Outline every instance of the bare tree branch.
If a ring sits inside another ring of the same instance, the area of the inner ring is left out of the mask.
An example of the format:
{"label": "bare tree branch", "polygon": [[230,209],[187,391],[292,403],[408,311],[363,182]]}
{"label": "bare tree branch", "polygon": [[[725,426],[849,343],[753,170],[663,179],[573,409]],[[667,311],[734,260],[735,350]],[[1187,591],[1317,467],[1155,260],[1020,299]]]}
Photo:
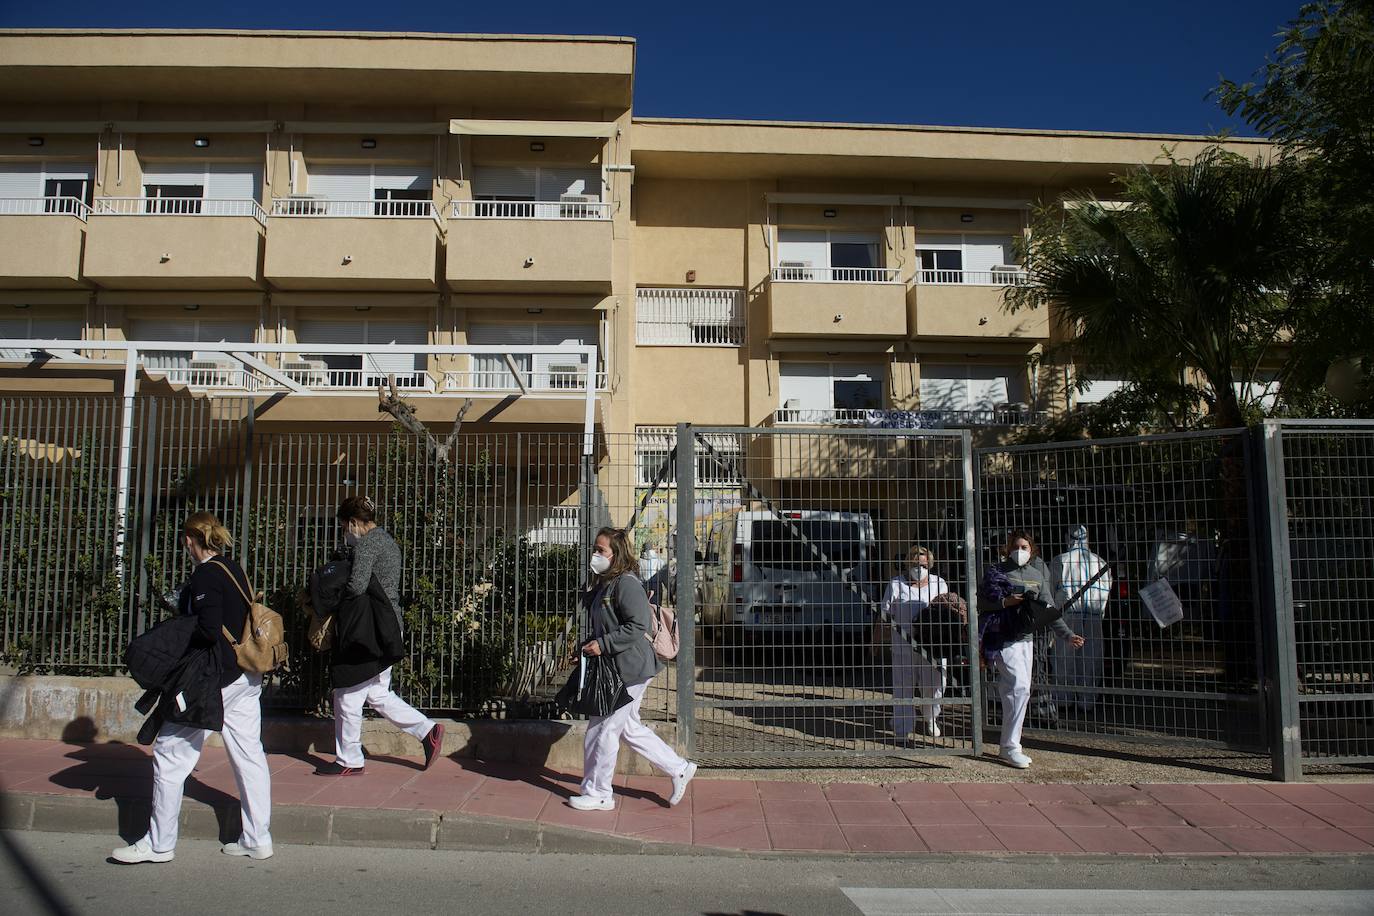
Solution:
{"label": "bare tree branch", "polygon": [[379,412],[390,414],[407,431],[425,440],[431,456],[444,465],[449,464],[451,453],[466,414],[473,405],[472,399],[466,399],[457,412],[452,430],[447,438],[442,441],[435,437],[415,414],[414,408],[401,397],[394,374],[387,374],[386,384],[378,386]]}

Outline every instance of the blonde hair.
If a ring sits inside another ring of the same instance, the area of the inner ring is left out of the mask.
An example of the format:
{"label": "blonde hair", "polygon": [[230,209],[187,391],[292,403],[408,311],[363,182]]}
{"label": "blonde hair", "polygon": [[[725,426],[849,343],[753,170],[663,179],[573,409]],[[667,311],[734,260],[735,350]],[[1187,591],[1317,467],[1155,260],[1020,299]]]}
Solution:
{"label": "blonde hair", "polygon": [[611,551],[611,564],[600,580],[610,580],[628,572],[640,577],[641,573],[637,557],[632,546],[629,534],[625,529],[602,527],[597,533],[593,542],[603,536],[607,538]]}
{"label": "blonde hair", "polygon": [[935,562],[935,558],[932,551],[927,547],[919,545],[913,545],[908,551],[906,559],[909,566],[918,556],[924,555],[929,560],[929,565],[933,568]]}
{"label": "blonde hair", "polygon": [[234,543],[229,531],[225,528],[214,514],[207,511],[201,511],[188,516],[181,533],[192,538],[201,548],[221,552]]}

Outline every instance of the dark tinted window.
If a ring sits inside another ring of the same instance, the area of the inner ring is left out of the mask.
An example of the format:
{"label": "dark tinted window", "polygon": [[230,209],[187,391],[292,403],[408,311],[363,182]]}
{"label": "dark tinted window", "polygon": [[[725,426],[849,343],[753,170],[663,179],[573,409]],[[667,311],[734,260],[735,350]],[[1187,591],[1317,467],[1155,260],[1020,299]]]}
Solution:
{"label": "dark tinted window", "polygon": [[[752,562],[757,565],[779,568],[818,570],[826,569],[825,563],[814,555],[809,546],[796,536],[787,524],[779,520],[758,520],[751,523]],[[860,527],[853,521],[799,520],[792,522],[807,540],[815,544],[824,555],[843,569],[852,568],[860,561]]]}

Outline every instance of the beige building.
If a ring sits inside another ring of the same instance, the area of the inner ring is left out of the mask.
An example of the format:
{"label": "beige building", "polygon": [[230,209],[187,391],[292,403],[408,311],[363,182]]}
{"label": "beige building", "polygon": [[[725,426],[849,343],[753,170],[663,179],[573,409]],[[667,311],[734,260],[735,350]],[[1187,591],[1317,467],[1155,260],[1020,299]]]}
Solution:
{"label": "beige building", "polygon": [[[119,355],[93,345],[108,340],[182,342],[182,349],[145,352],[140,385],[198,396],[251,395],[263,402],[259,423],[376,425],[376,382],[393,374],[427,420],[451,420],[455,398],[474,398],[473,428],[578,428],[589,369],[597,389],[596,422],[607,432],[627,433],[668,424],[866,424],[881,410],[929,410],[949,425],[998,430],[1066,405],[1067,367],[1030,368],[1055,331],[1054,315],[1004,312],[1002,290],[1021,279],[1016,250],[1033,208],[1080,188],[1110,193],[1112,175],[1172,150],[1182,157],[1204,146],[1205,138],[990,129],[635,118],[631,107],[636,45],[627,38],[328,33],[91,31],[0,31],[0,337],[90,340],[86,362],[33,361],[28,350],[0,350],[0,387],[10,391],[119,390]],[[430,355],[396,352],[397,344],[554,345],[596,344],[597,366],[563,356]],[[264,364],[321,397],[279,397],[272,377],[229,355],[231,343],[299,345],[299,350],[261,356]]]}

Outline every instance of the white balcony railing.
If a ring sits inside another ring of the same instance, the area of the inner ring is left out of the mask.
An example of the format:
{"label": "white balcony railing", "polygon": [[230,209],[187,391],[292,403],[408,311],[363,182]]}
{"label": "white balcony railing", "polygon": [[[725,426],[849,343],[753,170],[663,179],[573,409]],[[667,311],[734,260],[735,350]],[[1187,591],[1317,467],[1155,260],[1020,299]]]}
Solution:
{"label": "white balcony railing", "polygon": [[277,198],[272,201],[271,213],[273,217],[399,218],[416,219],[432,219],[437,222],[439,218],[438,211],[431,200],[397,200],[335,199],[319,197],[298,196],[294,197]]}
{"label": "white balcony railing", "polygon": [[193,197],[102,197],[95,200],[92,212],[96,215],[135,216],[163,216],[250,217],[265,225],[267,215],[255,199],[218,199]]}
{"label": "white balcony railing", "polygon": [[772,280],[776,282],[824,282],[847,283],[894,283],[898,281],[899,271],[895,268],[812,267],[783,265],[772,268]]}
{"label": "white balcony railing", "polygon": [[[524,382],[525,390],[542,393],[561,392],[577,393],[584,391],[585,371],[581,366],[569,366],[563,368],[551,366],[534,370],[522,369],[518,381],[509,368],[482,368],[466,370],[450,370],[443,373],[443,389],[447,391],[517,391],[521,388],[519,381]],[[608,378],[606,371],[597,371],[595,379],[596,390],[603,391],[607,389]]]}
{"label": "white balcony railing", "polygon": [[1030,425],[1044,418],[1044,412],[1034,410],[1025,405],[1012,404],[986,408],[952,409],[881,410],[822,408],[781,408],[775,411],[772,418],[772,425],[804,425],[865,426],[877,428],[900,428],[925,429]]}
{"label": "white balcony railing", "polygon": [[34,198],[0,198],[0,215],[72,215],[84,221],[92,210],[81,200],[74,197],[36,197]]}
{"label": "white balcony railing", "polygon": [[287,360],[282,363],[283,374],[294,382],[312,390],[374,390],[388,381],[388,375],[392,375],[398,389],[421,391],[434,391],[434,379],[426,372],[421,370],[397,371],[375,368],[330,368],[321,360],[306,360]]}
{"label": "white balcony railing", "polygon": [[646,288],[636,289],[637,343],[643,345],[702,346],[741,346],[745,336],[745,319],[742,290],[726,288]]}
{"label": "white balcony railing", "polygon": [[460,200],[452,202],[451,217],[459,219],[517,219],[540,220],[606,220],[610,218],[610,204],[594,200],[532,201],[500,200]]}
{"label": "white balcony railing", "polygon": [[928,269],[919,269],[917,273],[917,283],[925,285],[959,285],[1017,286],[1025,285],[1029,282],[1026,274],[1020,270],[991,270],[979,271]]}

